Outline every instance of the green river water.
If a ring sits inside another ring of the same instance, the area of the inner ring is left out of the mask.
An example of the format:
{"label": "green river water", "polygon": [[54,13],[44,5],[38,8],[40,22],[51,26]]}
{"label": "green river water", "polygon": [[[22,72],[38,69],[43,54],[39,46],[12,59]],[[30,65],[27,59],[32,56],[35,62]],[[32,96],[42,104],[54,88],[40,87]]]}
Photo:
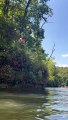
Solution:
{"label": "green river water", "polygon": [[0,92],[0,120],[68,120],[68,89],[66,88],[47,88],[48,94],[44,95],[40,94],[16,94]]}

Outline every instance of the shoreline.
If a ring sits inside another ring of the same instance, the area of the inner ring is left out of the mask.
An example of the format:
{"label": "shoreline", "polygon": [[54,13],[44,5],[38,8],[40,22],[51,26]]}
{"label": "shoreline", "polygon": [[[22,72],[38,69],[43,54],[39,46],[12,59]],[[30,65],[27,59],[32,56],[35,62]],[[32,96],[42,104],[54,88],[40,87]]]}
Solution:
{"label": "shoreline", "polygon": [[20,93],[25,94],[47,94],[47,90],[45,88],[44,90],[38,89],[32,90],[34,89],[28,89],[16,88],[0,88],[0,92],[15,93],[18,94]]}

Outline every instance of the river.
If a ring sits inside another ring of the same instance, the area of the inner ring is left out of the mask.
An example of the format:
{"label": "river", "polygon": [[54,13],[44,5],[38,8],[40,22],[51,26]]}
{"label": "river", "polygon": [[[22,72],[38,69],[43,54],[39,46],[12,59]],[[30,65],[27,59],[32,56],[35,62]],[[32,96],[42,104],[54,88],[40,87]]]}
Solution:
{"label": "river", "polygon": [[49,93],[45,95],[37,94],[16,94],[0,92],[0,120],[68,120],[68,88],[46,88],[48,92]]}

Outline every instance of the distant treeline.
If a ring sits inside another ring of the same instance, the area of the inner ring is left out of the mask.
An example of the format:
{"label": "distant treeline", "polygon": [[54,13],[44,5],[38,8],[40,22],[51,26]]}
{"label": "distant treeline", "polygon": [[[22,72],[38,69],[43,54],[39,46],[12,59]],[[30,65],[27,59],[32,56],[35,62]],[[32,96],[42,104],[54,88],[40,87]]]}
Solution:
{"label": "distant treeline", "polygon": [[54,74],[53,78],[54,77],[53,79],[49,79],[47,86],[52,87],[61,87],[68,86],[68,67],[56,67],[56,68],[52,74],[53,76]]}

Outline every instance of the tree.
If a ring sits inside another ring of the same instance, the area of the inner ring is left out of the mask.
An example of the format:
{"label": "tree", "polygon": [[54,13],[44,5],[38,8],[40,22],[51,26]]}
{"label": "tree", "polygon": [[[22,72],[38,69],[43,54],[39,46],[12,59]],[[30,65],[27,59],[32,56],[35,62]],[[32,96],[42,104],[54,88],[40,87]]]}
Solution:
{"label": "tree", "polygon": [[58,76],[59,74],[60,79],[59,79],[61,84],[59,85],[63,86],[66,86],[67,85],[68,77],[68,68],[66,67],[57,67],[58,71]]}
{"label": "tree", "polygon": [[47,86],[50,87],[57,87],[61,86],[60,77],[58,73],[59,73],[57,68],[53,59],[49,59],[47,63],[48,68],[48,72],[49,76],[48,77],[48,81]]}
{"label": "tree", "polygon": [[[41,25],[42,22],[47,22],[47,17],[52,16],[52,9],[47,5],[47,1],[49,0],[28,0],[11,0],[13,1],[7,0],[2,0],[4,1],[0,1],[0,8],[1,6],[0,15],[0,51],[1,49],[0,56],[0,69],[5,68],[6,64],[11,69],[7,68],[11,71],[13,71],[13,78],[10,80],[12,84],[12,86],[19,83],[23,86],[25,85],[23,84],[32,84],[37,85],[35,84],[42,85],[40,86],[46,85],[47,77],[47,67],[44,63],[43,61],[46,61],[47,57],[47,54],[46,54],[41,46],[41,43],[44,37],[44,33],[43,24]],[[2,82],[2,78],[0,78],[1,80]],[[12,72],[9,73],[12,74]],[[3,73],[2,75],[4,75]],[[20,73],[20,77],[19,75]],[[17,76],[18,74],[18,78]],[[14,77],[15,76],[17,77]],[[8,85],[8,82],[7,83]]]}

